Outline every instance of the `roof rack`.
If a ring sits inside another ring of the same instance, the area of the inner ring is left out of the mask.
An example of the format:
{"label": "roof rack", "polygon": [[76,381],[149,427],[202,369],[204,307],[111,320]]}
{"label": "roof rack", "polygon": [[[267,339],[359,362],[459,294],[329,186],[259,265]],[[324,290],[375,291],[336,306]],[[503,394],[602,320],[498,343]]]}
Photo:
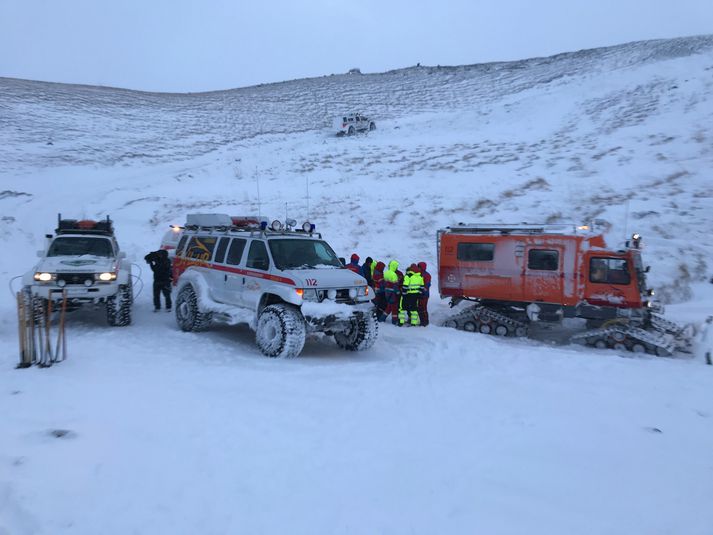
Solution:
{"label": "roof rack", "polygon": [[272,236],[306,236],[322,238],[321,233],[315,231],[309,232],[302,229],[292,229],[272,230],[268,228],[254,228],[230,226],[203,226],[192,225],[176,228],[190,232],[200,232],[222,234],[239,234],[244,233],[253,236],[261,236],[265,237]]}
{"label": "roof rack", "polygon": [[287,226],[283,226],[279,221],[274,221],[269,227],[267,221],[255,216],[229,216],[225,214],[187,214],[186,225],[182,227],[173,225],[171,227],[193,232],[240,233],[250,233],[250,235],[273,236],[294,236],[298,235],[309,236],[318,236],[321,240],[321,233],[315,232],[313,224],[306,222],[302,228],[293,228],[297,225],[295,220],[287,220]]}
{"label": "roof rack", "polygon": [[63,219],[60,212],[58,215],[58,224],[55,230],[55,235],[78,234],[92,234],[110,236],[114,236],[113,222],[108,215],[103,219],[98,221],[85,219],[84,220],[70,219]]}
{"label": "roof rack", "polygon": [[522,234],[526,235],[547,234],[573,235],[589,234],[593,229],[593,225],[557,224],[530,224],[526,223],[518,224],[470,224],[460,223],[451,227],[446,227],[446,231],[455,233],[474,234]]}

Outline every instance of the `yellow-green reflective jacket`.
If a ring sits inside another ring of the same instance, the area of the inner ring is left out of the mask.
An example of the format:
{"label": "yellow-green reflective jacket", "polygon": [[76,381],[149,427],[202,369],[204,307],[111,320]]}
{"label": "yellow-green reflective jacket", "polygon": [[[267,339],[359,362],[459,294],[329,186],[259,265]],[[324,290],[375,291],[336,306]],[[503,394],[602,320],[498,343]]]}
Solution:
{"label": "yellow-green reflective jacket", "polygon": [[420,293],[425,284],[421,273],[417,272],[407,272],[406,276],[404,277],[403,286],[404,289],[407,294]]}

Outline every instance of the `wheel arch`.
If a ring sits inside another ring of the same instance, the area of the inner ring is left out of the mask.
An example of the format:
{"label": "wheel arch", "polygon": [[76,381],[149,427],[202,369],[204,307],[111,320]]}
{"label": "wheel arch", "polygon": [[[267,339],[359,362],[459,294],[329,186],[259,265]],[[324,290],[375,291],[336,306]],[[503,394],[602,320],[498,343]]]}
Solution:
{"label": "wheel arch", "polygon": [[294,304],[290,303],[280,296],[274,293],[264,293],[261,297],[258,303],[257,316],[259,316],[263,309],[268,306],[274,304]]}
{"label": "wheel arch", "polygon": [[200,302],[207,295],[208,289],[208,284],[205,280],[204,276],[198,271],[189,269],[182,273],[175,287],[176,295],[187,286],[191,286]]}

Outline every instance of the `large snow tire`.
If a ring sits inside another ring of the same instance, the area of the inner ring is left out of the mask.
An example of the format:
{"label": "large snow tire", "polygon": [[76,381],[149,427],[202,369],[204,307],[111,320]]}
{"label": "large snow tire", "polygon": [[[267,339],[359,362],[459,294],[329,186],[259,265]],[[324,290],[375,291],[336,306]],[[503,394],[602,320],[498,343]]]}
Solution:
{"label": "large snow tire", "polygon": [[189,332],[198,332],[207,330],[210,326],[212,319],[212,313],[208,312],[201,312],[199,305],[197,295],[192,285],[188,284],[180,290],[176,299],[175,308],[175,315],[177,324],[182,331]]}
{"label": "large snow tire", "polygon": [[293,358],[300,354],[304,346],[306,335],[306,327],[304,319],[299,309],[287,304],[275,304],[264,307],[258,318],[256,332],[256,344],[263,354],[272,358]]}
{"label": "large snow tire", "polygon": [[337,345],[341,348],[350,351],[362,351],[368,349],[373,346],[378,336],[378,322],[374,311],[368,312],[357,312],[353,315],[350,327],[346,332],[336,332],[334,335]]}
{"label": "large snow tire", "polygon": [[109,326],[127,326],[131,324],[132,318],[132,307],[133,301],[132,284],[121,285],[116,295],[108,297],[106,303],[107,322]]}

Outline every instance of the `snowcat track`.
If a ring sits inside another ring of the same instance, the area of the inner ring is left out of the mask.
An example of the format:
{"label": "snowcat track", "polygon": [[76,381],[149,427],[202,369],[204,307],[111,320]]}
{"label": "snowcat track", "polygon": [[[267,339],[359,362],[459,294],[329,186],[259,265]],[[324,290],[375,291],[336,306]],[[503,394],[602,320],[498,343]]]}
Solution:
{"label": "snowcat track", "polygon": [[[588,330],[570,337],[571,342],[602,348],[610,348],[652,354],[660,356],[671,356],[677,351],[690,352],[691,342],[687,329],[658,315],[652,314],[651,331],[640,327],[623,324],[615,324],[608,327]],[[498,334],[496,330],[498,326],[507,326],[507,333],[502,336],[527,336],[528,327],[527,323],[516,320],[506,315],[481,305],[476,305],[462,311],[446,320],[445,325],[461,330],[486,334]]]}
{"label": "snowcat track", "polygon": [[590,330],[570,336],[570,341],[600,348],[624,349],[635,352],[645,352],[661,356],[671,356],[678,348],[673,336],[669,333],[657,331],[648,331],[639,327],[632,327],[624,325],[615,325],[610,327]]}
{"label": "snowcat track", "polygon": [[651,324],[652,328],[659,332],[672,335],[678,351],[690,353],[692,352],[694,329],[690,326],[682,326],[661,316],[661,315],[653,313],[651,316]]}
{"label": "snowcat track", "polygon": [[[452,326],[459,330],[504,336],[510,336],[527,337],[527,324],[516,320],[506,315],[481,305],[475,305],[449,318],[444,324],[446,326]],[[503,331],[498,327],[505,327],[508,331],[502,335],[498,330]]]}

